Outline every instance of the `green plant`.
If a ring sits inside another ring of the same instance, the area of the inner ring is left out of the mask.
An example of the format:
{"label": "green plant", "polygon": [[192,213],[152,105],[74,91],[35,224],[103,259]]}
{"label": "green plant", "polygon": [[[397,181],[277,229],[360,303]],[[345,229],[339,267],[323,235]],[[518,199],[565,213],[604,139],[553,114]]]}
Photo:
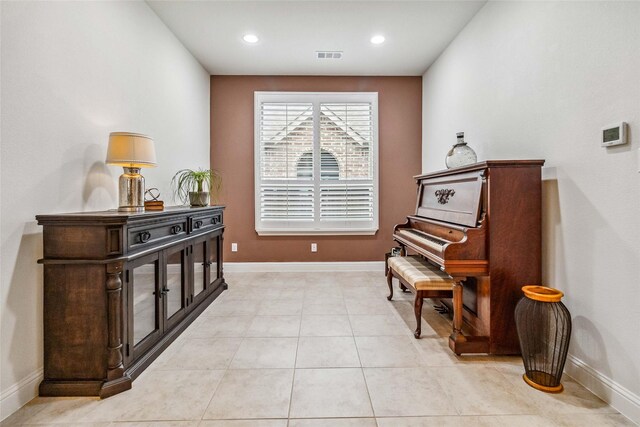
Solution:
{"label": "green plant", "polygon": [[172,180],[172,187],[174,191],[174,201],[177,196],[184,204],[189,203],[189,192],[209,192],[212,200],[215,202],[220,191],[222,182],[219,172],[211,169],[199,169],[196,171],[189,169],[182,169],[175,174]]}

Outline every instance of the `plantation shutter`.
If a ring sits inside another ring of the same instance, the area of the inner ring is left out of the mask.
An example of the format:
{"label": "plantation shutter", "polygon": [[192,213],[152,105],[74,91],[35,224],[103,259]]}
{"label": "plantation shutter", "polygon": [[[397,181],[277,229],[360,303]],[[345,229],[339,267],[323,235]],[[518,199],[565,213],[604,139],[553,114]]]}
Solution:
{"label": "plantation shutter", "polygon": [[[372,108],[371,103],[320,103],[320,145],[322,152],[333,152],[339,166],[339,176],[337,180],[323,179],[320,184],[320,220],[372,220],[374,212],[373,205],[373,194],[374,190],[373,177],[373,166],[371,152],[373,141],[373,131]],[[322,173],[331,170],[331,164],[322,157],[320,167]]]}
{"label": "plantation shutter", "polygon": [[377,186],[377,93],[309,93],[255,92],[256,230],[259,234],[374,234],[378,227]]}
{"label": "plantation shutter", "polygon": [[[314,220],[314,186],[312,173],[306,176],[299,176],[297,172],[298,160],[302,156],[302,167],[312,171],[313,161],[313,126],[312,103],[289,103],[265,102],[260,105],[260,174],[261,178],[260,193],[260,215],[263,220]],[[312,154],[304,157],[305,152]]]}

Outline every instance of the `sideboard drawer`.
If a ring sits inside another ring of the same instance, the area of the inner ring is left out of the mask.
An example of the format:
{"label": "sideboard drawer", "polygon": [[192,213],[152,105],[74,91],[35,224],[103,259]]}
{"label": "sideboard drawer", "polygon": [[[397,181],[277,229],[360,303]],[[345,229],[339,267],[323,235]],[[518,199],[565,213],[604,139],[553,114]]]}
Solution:
{"label": "sideboard drawer", "polygon": [[191,227],[190,229],[192,233],[196,233],[205,230],[209,231],[212,229],[222,227],[223,223],[222,212],[221,211],[217,212],[209,213],[207,215],[195,216],[190,219],[191,223]]}
{"label": "sideboard drawer", "polygon": [[161,223],[156,223],[137,226],[128,230],[128,249],[132,251],[140,249],[151,245],[156,244],[186,236],[187,232],[187,222],[186,218],[182,218],[181,220]]}

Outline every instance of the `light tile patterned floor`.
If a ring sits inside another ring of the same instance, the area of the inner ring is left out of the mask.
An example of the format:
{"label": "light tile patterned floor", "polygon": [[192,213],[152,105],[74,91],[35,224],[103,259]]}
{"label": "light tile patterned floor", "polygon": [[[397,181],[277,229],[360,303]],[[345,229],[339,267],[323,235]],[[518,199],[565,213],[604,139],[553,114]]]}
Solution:
{"label": "light tile patterned floor", "polygon": [[454,356],[446,345],[451,323],[425,303],[422,340],[412,339],[414,324],[411,295],[395,292],[393,303],[385,299],[388,290],[382,273],[246,273],[226,274],[230,287],[134,382],[132,390],[104,400],[89,398],[37,398],[2,423],[2,427],[24,425],[111,427],[157,426],[163,427],[308,427],[539,426],[621,426],[634,424],[568,377],[564,377],[565,392],[557,395],[545,394],[532,389],[522,381],[522,363],[518,357]]}

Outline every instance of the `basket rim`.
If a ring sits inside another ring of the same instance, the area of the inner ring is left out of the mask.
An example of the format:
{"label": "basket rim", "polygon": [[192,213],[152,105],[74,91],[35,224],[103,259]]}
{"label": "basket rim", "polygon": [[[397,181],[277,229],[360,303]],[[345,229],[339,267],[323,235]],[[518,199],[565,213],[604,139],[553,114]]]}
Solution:
{"label": "basket rim", "polygon": [[536,301],[547,302],[559,302],[562,298],[564,296],[563,292],[553,288],[537,285],[527,285],[522,287],[525,297]]}

